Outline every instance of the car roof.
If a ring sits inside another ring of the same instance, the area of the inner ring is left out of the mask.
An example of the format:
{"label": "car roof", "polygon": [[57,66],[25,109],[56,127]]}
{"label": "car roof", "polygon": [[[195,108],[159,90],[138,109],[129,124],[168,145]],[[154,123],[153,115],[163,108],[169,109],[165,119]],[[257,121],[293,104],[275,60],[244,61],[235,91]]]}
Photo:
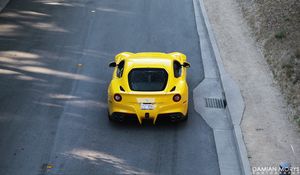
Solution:
{"label": "car roof", "polygon": [[130,67],[157,67],[166,68],[171,67],[174,60],[175,60],[174,57],[168,54],[157,52],[141,52],[143,53],[139,53],[133,54],[124,59],[126,63],[127,61],[127,66]]}

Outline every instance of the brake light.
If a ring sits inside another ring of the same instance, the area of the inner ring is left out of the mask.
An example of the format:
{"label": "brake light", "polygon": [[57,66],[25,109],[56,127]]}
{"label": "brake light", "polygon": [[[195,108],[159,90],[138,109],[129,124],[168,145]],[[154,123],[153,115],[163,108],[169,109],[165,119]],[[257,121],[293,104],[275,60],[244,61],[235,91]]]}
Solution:
{"label": "brake light", "polygon": [[179,94],[177,94],[173,96],[173,101],[178,102],[181,100],[181,95]]}
{"label": "brake light", "polygon": [[114,96],[114,100],[118,102],[120,102],[122,100],[122,96],[119,94],[115,94]]}

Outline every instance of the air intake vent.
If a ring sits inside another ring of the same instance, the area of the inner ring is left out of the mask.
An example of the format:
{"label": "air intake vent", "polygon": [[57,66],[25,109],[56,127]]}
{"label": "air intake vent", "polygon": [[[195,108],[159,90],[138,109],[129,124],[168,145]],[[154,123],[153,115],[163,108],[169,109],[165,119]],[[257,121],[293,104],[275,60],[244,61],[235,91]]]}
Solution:
{"label": "air intake vent", "polygon": [[205,98],[206,107],[211,108],[226,108],[227,104],[226,100],[225,99],[213,98]]}
{"label": "air intake vent", "polygon": [[175,85],[170,91],[170,92],[175,91],[176,87]]}

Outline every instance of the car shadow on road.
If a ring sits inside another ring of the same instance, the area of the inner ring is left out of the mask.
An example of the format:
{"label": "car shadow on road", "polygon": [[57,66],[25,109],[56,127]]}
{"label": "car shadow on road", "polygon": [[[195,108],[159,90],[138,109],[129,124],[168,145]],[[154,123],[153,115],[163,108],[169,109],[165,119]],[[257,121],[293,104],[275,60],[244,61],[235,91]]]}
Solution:
{"label": "car shadow on road", "polygon": [[130,129],[150,129],[148,130],[155,129],[166,129],[183,128],[186,126],[187,122],[188,121],[172,121],[169,119],[161,119],[157,120],[155,124],[153,124],[153,120],[143,120],[142,124],[139,123],[138,119],[134,118],[128,118],[123,121],[110,121],[108,120],[110,126],[116,129],[125,129],[123,128]]}

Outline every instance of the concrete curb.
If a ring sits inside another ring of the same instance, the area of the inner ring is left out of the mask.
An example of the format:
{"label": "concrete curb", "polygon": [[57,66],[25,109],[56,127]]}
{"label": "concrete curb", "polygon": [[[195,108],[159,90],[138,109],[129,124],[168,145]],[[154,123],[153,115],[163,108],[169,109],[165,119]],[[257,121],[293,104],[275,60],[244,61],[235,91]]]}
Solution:
{"label": "concrete curb", "polygon": [[[241,130],[240,125],[245,107],[244,102],[242,97],[238,86],[225,71],[216,41],[214,37],[213,31],[208,18],[204,5],[203,0],[193,0],[198,1],[202,14],[201,14],[204,20],[205,26],[207,30],[208,36],[215,59],[218,71],[218,76],[221,80],[221,84],[227,103],[226,112],[233,125],[233,130],[232,130],[237,149],[237,153],[239,161],[243,175],[251,175],[251,171],[246,149]],[[196,20],[197,24],[199,22]],[[194,5],[196,4],[194,1]]]}
{"label": "concrete curb", "polygon": [[0,12],[4,9],[10,0],[0,0]]}

